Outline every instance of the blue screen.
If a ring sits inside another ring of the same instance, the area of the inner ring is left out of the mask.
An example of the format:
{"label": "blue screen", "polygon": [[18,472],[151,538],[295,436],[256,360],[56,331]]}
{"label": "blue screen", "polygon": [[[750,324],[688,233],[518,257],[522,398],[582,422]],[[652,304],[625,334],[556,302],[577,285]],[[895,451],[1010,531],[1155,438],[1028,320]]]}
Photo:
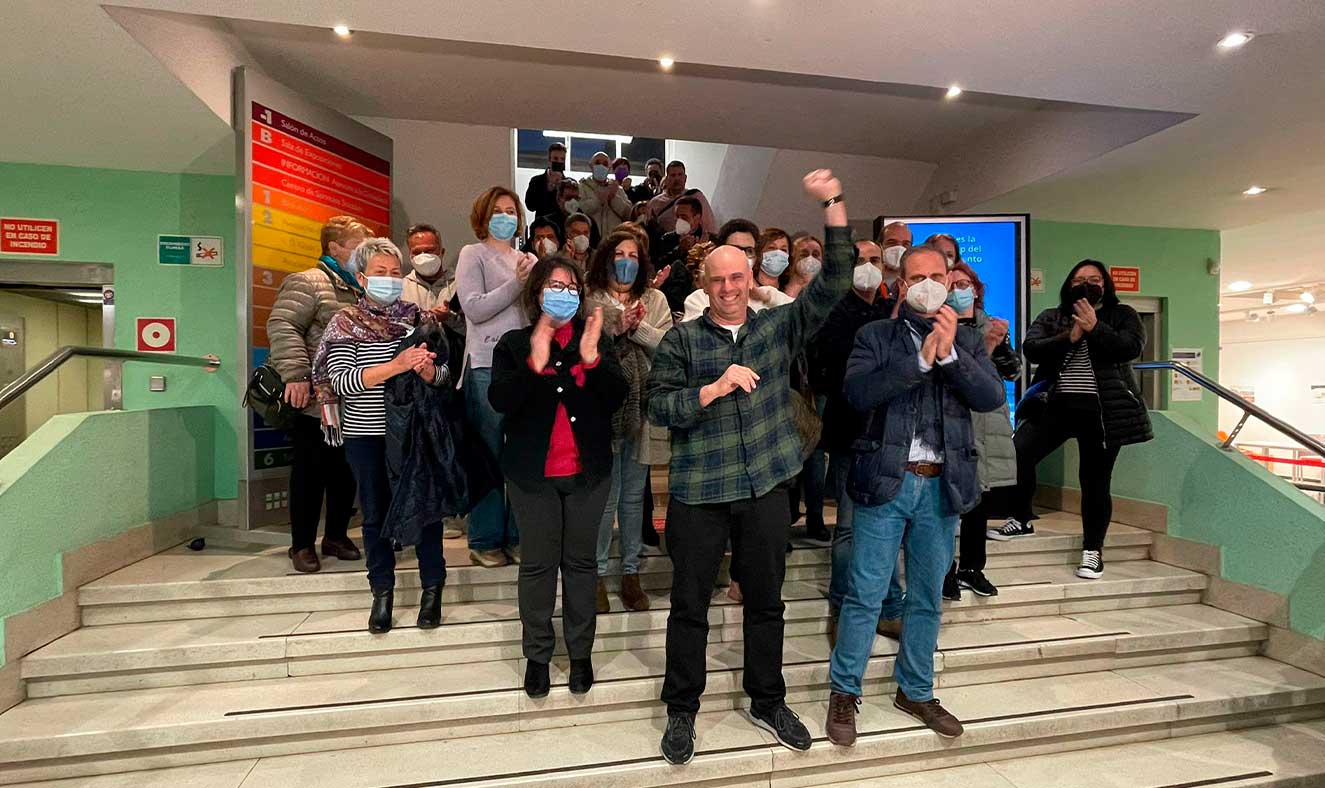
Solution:
{"label": "blue screen", "polygon": [[[921,244],[931,235],[938,233],[949,234],[957,240],[962,260],[971,266],[985,286],[984,309],[989,315],[1007,320],[1010,324],[1009,331],[1014,349],[1020,346],[1020,317],[1017,310],[1019,294],[1024,286],[1023,272],[1028,269],[1027,262],[1020,260],[1022,223],[1014,220],[993,218],[970,221],[954,221],[950,218],[920,219],[900,218],[910,227],[914,244]],[[1007,386],[1009,406],[1014,406],[1018,395],[1017,382],[1008,382]]]}

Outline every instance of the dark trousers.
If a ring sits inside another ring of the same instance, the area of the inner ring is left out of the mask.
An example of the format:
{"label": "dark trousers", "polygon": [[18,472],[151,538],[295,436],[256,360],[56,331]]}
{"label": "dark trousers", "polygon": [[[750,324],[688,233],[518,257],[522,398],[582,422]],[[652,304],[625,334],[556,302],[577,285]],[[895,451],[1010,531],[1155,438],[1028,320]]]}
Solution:
{"label": "dark trousers", "polygon": [[981,571],[985,568],[987,558],[986,543],[986,532],[988,528],[988,521],[1005,508],[999,502],[1011,488],[991,488],[982,494],[975,508],[961,516],[958,542],[960,556],[958,562],[959,569]]}
{"label": "dark trousers", "polygon": [[326,445],[319,419],[301,414],[289,434],[293,449],[289,499],[292,545],[296,550],[314,547],[325,495],[326,501],[326,520],[324,539],[345,539],[355,497],[355,483],[343,448]]}
{"label": "dark trousers", "polygon": [[[395,585],[395,553],[391,541],[381,537],[382,527],[391,504],[392,488],[385,460],[385,439],[381,437],[351,437],[345,439],[345,452],[357,480],[363,517],[363,532],[369,583],[373,589],[392,589]],[[440,521],[424,527],[421,541],[415,548],[418,561],[421,585],[426,588],[445,584],[446,566],[442,548],[442,526]]]}
{"label": "dark trousers", "polygon": [[555,640],[552,619],[556,603],[558,570],[562,581],[563,631],[570,659],[590,658],[596,630],[597,538],[611,482],[610,476],[592,483],[581,476],[548,479],[530,486],[507,479],[507,490],[521,535],[521,561],[518,580],[518,594],[524,656],[533,662],[548,663],[553,655]]}
{"label": "dark trousers", "polygon": [[1112,514],[1111,474],[1120,450],[1116,447],[1106,448],[1100,411],[1090,409],[1068,408],[1052,400],[1037,420],[1019,424],[1014,437],[1018,469],[1018,483],[1011,516],[1024,523],[1034,518],[1032,503],[1036,488],[1036,465],[1070,438],[1076,439],[1080,459],[1079,480],[1082,497],[1082,518],[1085,549],[1098,551],[1102,548]]}
{"label": "dark trousers", "polygon": [[743,597],[744,688],[756,710],[764,711],[784,701],[786,689],[782,673],[784,616],[781,588],[785,576],[787,489],[780,486],[761,497],[725,503],[690,505],[671,497],[668,508],[666,537],[673,568],[670,611],[667,626],[665,678],[661,698],[671,712],[696,714],[706,682],[706,650],[709,628],[707,611],[729,536],[733,547],[732,567],[740,574]]}

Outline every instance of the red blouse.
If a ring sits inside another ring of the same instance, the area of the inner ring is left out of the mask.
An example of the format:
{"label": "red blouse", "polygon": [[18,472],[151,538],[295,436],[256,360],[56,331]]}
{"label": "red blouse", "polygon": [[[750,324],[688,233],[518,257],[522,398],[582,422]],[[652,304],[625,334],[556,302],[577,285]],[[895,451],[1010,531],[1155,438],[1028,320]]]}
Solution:
{"label": "red blouse", "polygon": [[[545,477],[552,478],[573,476],[581,473],[583,469],[570,420],[564,404],[558,403],[545,463]],[[596,359],[592,364],[578,363],[571,367],[570,373],[576,385],[583,388],[585,381],[585,372],[596,367],[600,359]],[[553,339],[564,349],[573,336],[574,330],[573,325],[569,322],[557,329]],[[541,375],[552,376],[557,374],[555,367],[549,365],[540,372],[535,369],[532,354],[527,361],[531,369]]]}

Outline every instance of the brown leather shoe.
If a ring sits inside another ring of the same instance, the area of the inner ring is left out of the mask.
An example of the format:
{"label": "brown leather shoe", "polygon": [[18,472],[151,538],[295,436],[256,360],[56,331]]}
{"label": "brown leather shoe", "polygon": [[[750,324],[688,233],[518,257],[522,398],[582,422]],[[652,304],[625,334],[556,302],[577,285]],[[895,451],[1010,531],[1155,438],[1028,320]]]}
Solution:
{"label": "brown leather shoe", "polygon": [[853,747],[857,739],[856,718],[860,701],[860,697],[834,691],[830,693],[828,715],[825,727],[828,738],[835,745],[846,747]]}
{"label": "brown leather shoe", "polygon": [[902,628],[902,623],[901,619],[880,619],[876,627],[877,634],[895,640],[900,640]]}
{"label": "brown leather shoe", "polygon": [[289,549],[287,554],[291,560],[293,568],[297,571],[303,573],[315,573],[320,571],[321,567],[320,561],[316,552],[310,547],[299,549],[297,552],[293,547]]}
{"label": "brown leather shoe", "polygon": [[321,544],[321,555],[328,557],[333,557],[345,561],[354,561],[361,560],[362,556],[360,551],[354,543],[347,538],[341,539],[324,539]]}
{"label": "brown leather shoe", "polygon": [[959,736],[964,732],[964,728],[958,719],[943,708],[937,698],[922,702],[910,701],[899,688],[894,700],[894,706],[912,716],[924,724],[936,733],[946,738],[954,738]]}
{"label": "brown leather shoe", "polygon": [[603,577],[597,578],[596,601],[596,612],[601,614],[610,612],[610,602]]}
{"label": "brown leather shoe", "polygon": [[627,574],[622,576],[621,595],[623,602],[628,610],[635,611],[645,611],[650,609],[650,598],[642,591],[638,574]]}

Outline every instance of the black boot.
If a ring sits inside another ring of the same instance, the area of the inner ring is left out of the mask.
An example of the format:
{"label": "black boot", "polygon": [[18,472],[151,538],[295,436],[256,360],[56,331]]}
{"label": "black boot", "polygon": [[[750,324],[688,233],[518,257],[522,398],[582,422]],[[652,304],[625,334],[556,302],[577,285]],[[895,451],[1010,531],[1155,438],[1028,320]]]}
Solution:
{"label": "black boot", "polygon": [[524,686],[525,691],[530,698],[536,699],[546,697],[550,691],[549,663],[541,663],[528,659],[525,673]]}
{"label": "black boot", "polygon": [[392,628],[393,599],[393,589],[380,589],[372,588],[373,602],[369,620],[369,632],[374,633],[386,633]]}
{"label": "black boot", "polygon": [[431,629],[439,627],[441,622],[441,597],[442,585],[423,587],[417,621],[418,629]]}
{"label": "black boot", "polygon": [[594,682],[594,675],[591,658],[570,659],[569,690],[574,695],[583,695],[590,690]]}

